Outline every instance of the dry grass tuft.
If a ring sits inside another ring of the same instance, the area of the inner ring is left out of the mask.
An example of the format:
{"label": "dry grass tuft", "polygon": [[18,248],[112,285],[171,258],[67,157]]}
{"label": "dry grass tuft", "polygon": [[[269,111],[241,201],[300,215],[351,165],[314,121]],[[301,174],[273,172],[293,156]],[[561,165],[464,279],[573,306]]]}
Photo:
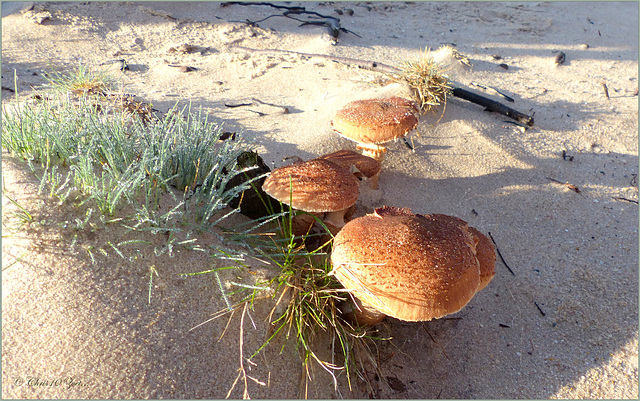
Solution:
{"label": "dry grass tuft", "polygon": [[414,91],[420,105],[420,109],[423,113],[431,110],[441,104],[446,104],[446,99],[452,88],[449,84],[448,78],[440,72],[437,63],[428,56],[428,50],[425,50],[424,55],[419,59],[412,61],[404,61],[401,67],[401,71],[397,74],[393,74],[388,78],[394,82],[399,82],[408,84]]}

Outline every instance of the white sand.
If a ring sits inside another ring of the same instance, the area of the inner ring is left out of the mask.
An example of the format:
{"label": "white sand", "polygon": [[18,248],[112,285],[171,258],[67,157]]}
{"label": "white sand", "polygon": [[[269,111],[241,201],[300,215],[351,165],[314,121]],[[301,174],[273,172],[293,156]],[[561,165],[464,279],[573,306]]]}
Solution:
{"label": "white sand", "polygon": [[[402,381],[404,392],[380,384],[374,394],[367,394],[358,379],[351,394],[341,377],[341,395],[356,398],[638,398],[638,205],[614,198],[638,199],[638,33],[638,3],[294,3],[323,14],[337,15],[333,9],[353,9],[353,15],[341,14],[341,26],[361,36],[342,32],[335,47],[323,38],[326,29],[275,16],[251,27],[241,21],[262,19],[279,11],[265,6],[226,6],[213,3],[39,3],[52,17],[38,25],[36,12],[17,13],[15,3],[2,12],[2,100],[11,101],[16,70],[19,96],[26,97],[44,82],[41,72],[70,70],[81,62],[93,67],[124,57],[133,69],[120,75],[126,89],[165,112],[178,101],[204,107],[214,119],[254,140],[263,158],[273,166],[283,165],[282,157],[295,155],[306,159],[343,148],[354,149],[355,144],[332,133],[330,122],[337,109],[349,101],[381,94],[371,82],[381,74],[328,61],[285,54],[266,55],[232,51],[231,45],[352,57],[395,65],[418,58],[426,46],[435,50],[449,42],[473,64],[468,68],[445,52],[437,52],[439,62],[459,86],[475,82],[501,90],[515,99],[509,106],[535,117],[535,127],[525,130],[469,102],[452,98],[444,109],[421,117],[413,153],[400,142],[389,147],[379,184],[383,198],[368,195],[359,204],[360,215],[381,204],[408,208],[417,213],[443,213],[458,216],[483,232],[491,232],[514,275],[498,260],[495,280],[452,319],[419,324],[389,319],[384,328],[394,339],[379,350],[383,374]],[[193,331],[187,331],[225,306],[211,277],[180,279],[180,273],[209,269],[210,261],[201,255],[181,252],[169,259],[144,253],[135,262],[123,261],[106,244],[115,234],[108,229],[80,232],[72,250],[73,231],[46,222],[76,219],[78,208],[58,207],[37,194],[37,182],[23,164],[3,154],[3,182],[6,193],[46,223],[10,233],[16,209],[3,197],[3,268],[2,295],[3,398],[223,398],[235,378],[238,365],[238,314],[219,343],[227,319],[222,318]],[[269,385],[248,384],[254,398],[296,398],[301,366],[292,346],[280,354],[277,345],[256,360],[250,374]],[[265,301],[252,313],[256,326],[245,320],[245,354],[263,342],[264,318],[272,301]],[[329,376],[317,371],[308,396],[326,398],[335,396]],[[224,103],[242,103],[252,98],[289,107],[289,115],[269,106],[227,108]],[[28,378],[53,381],[72,377],[84,386],[37,386],[19,382]],[[211,48],[203,53],[179,54],[168,50],[185,43]],[[92,265],[86,247],[104,247],[111,255]],[[149,266],[159,269],[151,306],[148,301]],[[198,70],[184,74],[168,64],[193,66]],[[566,53],[565,64],[554,65],[557,50]],[[580,194],[547,178],[576,185]],[[495,94],[471,87],[478,92],[507,104]],[[575,158],[571,161],[561,158],[562,150]],[[602,82],[607,84],[610,98],[605,97]],[[242,397],[241,386],[231,396]]]}

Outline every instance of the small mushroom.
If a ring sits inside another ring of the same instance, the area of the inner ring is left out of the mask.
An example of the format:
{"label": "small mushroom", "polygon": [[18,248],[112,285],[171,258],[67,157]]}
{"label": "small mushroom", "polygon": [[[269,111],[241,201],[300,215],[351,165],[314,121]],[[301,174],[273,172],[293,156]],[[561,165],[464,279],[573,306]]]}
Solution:
{"label": "small mushroom", "polygon": [[357,200],[359,193],[357,178],[347,169],[328,160],[320,159],[315,159],[304,162],[299,162],[273,170],[262,186],[263,190],[271,197],[298,210],[316,213],[324,213],[324,223],[330,228],[334,227],[336,232],[345,224],[344,215]]}
{"label": "small mushroom", "polygon": [[413,214],[410,210],[384,206],[373,213],[353,220],[346,224],[334,239],[332,255],[332,273],[365,307],[355,311],[356,318],[360,323],[372,324],[382,320],[385,315],[407,321],[424,321],[442,317],[460,310],[469,302],[477,291],[481,282],[479,263],[476,257],[476,242],[472,234],[458,223],[428,215]]}
{"label": "small mushroom", "polygon": [[361,175],[370,180],[371,188],[376,189],[381,167],[381,163],[378,161],[368,156],[362,155],[356,152],[349,150],[341,150],[318,157],[327,160],[329,160],[346,168],[351,170],[354,169]]}
{"label": "small mushroom", "polygon": [[419,110],[416,102],[400,97],[395,96],[390,98],[380,99],[365,99],[351,102],[338,111],[332,123],[333,128],[338,134],[358,143],[357,149],[363,149],[363,154],[371,157],[379,161],[383,161],[386,150],[383,144],[405,135],[417,127],[418,121],[416,114]]}

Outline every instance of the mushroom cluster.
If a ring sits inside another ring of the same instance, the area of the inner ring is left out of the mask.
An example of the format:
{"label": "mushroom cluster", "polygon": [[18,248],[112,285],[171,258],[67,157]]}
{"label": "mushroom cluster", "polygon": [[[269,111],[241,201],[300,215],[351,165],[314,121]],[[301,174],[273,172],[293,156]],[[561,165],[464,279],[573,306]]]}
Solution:
{"label": "mushroom cluster", "polygon": [[357,321],[362,324],[375,324],[387,316],[407,321],[425,321],[455,313],[463,308],[475,294],[489,283],[495,274],[495,250],[488,238],[462,220],[455,217],[439,214],[424,215],[414,214],[408,209],[382,207],[367,215],[353,220],[344,226],[334,239],[331,259],[333,268],[332,273],[356,299],[354,314]]}
{"label": "mushroom cluster", "polygon": [[360,180],[367,178],[372,189],[376,189],[385,150],[384,144],[404,135],[416,128],[418,107],[415,102],[401,97],[392,97],[383,99],[367,99],[349,103],[339,111],[332,123],[334,130],[341,135],[357,142],[363,154],[348,150],[342,150],[307,161],[299,160],[290,165],[273,170],[261,188],[274,199],[306,214],[298,214],[293,218],[294,236],[302,236],[310,232],[316,220],[320,218],[334,237],[331,252],[332,274],[353,296],[353,308],[348,312],[360,324],[373,325],[388,316],[407,321],[424,321],[442,317],[461,310],[477,292],[486,287],[495,274],[496,253],[492,243],[486,236],[457,217],[440,214],[413,214],[409,209],[383,206],[372,213],[349,221],[360,193]]}

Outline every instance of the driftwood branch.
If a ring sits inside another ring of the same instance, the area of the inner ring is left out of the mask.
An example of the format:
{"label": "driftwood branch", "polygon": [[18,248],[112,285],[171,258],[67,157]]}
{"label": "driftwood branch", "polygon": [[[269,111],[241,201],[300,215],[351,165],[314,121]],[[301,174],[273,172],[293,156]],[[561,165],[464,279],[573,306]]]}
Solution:
{"label": "driftwood branch", "polygon": [[488,111],[496,112],[507,116],[515,120],[523,123],[529,126],[533,126],[534,122],[533,116],[529,116],[498,102],[461,88],[453,88],[451,93],[455,96],[482,106]]}
{"label": "driftwood branch", "polygon": [[[356,36],[361,37],[361,36],[345,28],[341,27],[339,18],[332,16],[324,15],[314,11],[308,11],[305,7],[295,6],[284,6],[266,2],[227,2],[220,5],[223,7],[230,5],[249,6],[266,6],[282,10],[286,10],[280,15],[272,15],[258,21],[247,21],[254,25],[258,22],[261,22],[271,17],[278,16],[290,18],[302,23],[300,26],[311,25],[319,25],[327,27],[327,35],[332,44],[337,44],[340,32],[350,33]],[[301,20],[290,15],[309,15],[313,18],[318,18],[322,21],[317,21]]]}
{"label": "driftwood branch", "polygon": [[[396,67],[374,61],[370,61],[312,53],[306,53],[277,49],[254,49],[241,46],[234,46],[230,49],[238,51],[244,51],[257,54],[272,54],[276,53],[285,54],[291,54],[306,58],[319,58],[377,72],[395,74],[401,73],[403,71]],[[498,113],[509,117],[528,126],[533,126],[534,122],[533,116],[527,115],[498,102],[462,88],[453,87],[451,95],[485,107],[486,110]]]}

